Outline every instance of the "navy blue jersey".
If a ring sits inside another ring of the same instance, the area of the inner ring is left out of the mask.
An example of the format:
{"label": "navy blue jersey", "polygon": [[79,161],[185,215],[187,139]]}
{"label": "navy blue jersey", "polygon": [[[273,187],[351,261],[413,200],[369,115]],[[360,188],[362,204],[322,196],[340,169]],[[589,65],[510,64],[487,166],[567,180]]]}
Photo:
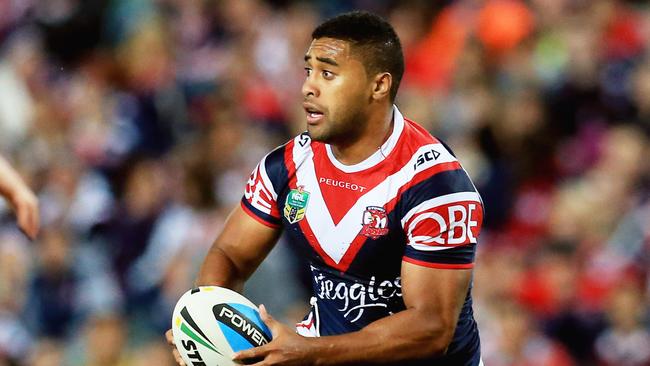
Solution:
{"label": "navy blue jersey", "polygon": [[[405,309],[402,294],[400,272],[403,262],[434,268],[453,270],[473,268],[477,241],[483,217],[482,201],[472,182],[456,158],[446,146],[414,122],[403,118],[395,107],[393,133],[375,154],[359,164],[348,166],[337,161],[329,145],[313,141],[304,133],[265,156],[250,177],[241,205],[248,214],[265,225],[283,228],[302,253],[311,271],[313,287],[312,309],[303,322],[297,325],[298,333],[308,336],[335,335],[359,330],[374,321]],[[480,345],[477,326],[473,317],[470,285],[456,328],[455,334],[445,357],[435,360],[435,365],[479,365]]]}

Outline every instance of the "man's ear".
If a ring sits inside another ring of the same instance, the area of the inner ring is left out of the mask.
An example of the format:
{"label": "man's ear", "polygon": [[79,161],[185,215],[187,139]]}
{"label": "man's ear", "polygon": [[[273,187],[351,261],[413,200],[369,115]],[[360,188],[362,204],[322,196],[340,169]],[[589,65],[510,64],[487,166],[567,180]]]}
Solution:
{"label": "man's ear", "polygon": [[372,95],[372,99],[379,100],[383,98],[390,98],[390,92],[393,80],[392,79],[392,75],[387,72],[377,74],[374,78],[372,85],[373,86]]}

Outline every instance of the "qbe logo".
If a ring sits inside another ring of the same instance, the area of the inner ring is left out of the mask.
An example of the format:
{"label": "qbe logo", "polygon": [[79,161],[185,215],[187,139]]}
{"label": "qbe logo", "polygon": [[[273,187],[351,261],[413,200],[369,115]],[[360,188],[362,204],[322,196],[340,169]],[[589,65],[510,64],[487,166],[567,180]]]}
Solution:
{"label": "qbe logo", "polygon": [[407,234],[409,238],[409,244],[432,246],[439,245],[460,245],[472,243],[476,243],[476,238],[478,234],[482,220],[482,209],[480,205],[476,203],[467,203],[463,202],[441,206],[416,214],[408,224]]}

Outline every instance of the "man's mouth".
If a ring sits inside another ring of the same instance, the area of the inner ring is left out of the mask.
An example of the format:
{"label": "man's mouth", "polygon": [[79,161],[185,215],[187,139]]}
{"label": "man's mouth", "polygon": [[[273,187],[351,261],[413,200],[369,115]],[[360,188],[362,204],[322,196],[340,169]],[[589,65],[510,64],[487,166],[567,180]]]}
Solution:
{"label": "man's mouth", "polygon": [[320,109],[313,105],[312,104],[304,103],[303,106],[307,116],[307,120],[308,124],[317,124],[323,118],[324,114]]}

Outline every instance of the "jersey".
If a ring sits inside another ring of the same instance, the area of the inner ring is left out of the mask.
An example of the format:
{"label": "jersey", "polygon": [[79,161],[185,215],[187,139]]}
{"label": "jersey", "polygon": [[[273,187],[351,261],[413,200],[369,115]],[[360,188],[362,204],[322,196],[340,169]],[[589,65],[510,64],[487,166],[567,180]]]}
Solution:
{"label": "jersey", "polygon": [[[298,333],[308,336],[335,335],[359,330],[374,321],[406,309],[402,297],[400,271],[403,262],[428,267],[452,270],[472,268],[483,215],[482,201],[474,185],[450,149],[416,123],[407,119],[394,107],[392,133],[378,151],[361,163],[349,167],[336,160],[330,145],[310,140],[308,133],[303,133],[265,156],[250,176],[241,204],[245,212],[264,225],[284,229],[288,237],[300,251],[311,271],[313,290],[311,310],[303,322],[297,325]],[[470,286],[458,321],[453,339],[445,356],[435,360],[435,365],[478,365],[480,356],[480,345],[477,325],[473,316],[471,290]]]}

